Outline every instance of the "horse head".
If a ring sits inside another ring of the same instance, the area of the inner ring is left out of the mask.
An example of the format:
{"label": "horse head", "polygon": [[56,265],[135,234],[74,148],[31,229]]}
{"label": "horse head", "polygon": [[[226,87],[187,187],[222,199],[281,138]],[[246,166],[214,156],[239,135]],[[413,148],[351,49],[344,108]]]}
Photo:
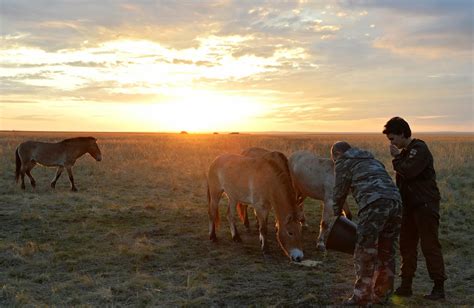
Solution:
{"label": "horse head", "polygon": [[280,245],[283,250],[292,261],[301,262],[304,256],[302,246],[302,227],[297,217],[290,215],[281,221],[277,223],[277,238]]}
{"label": "horse head", "polygon": [[101,161],[102,159],[101,151],[100,150],[97,144],[97,139],[92,137],[90,137],[91,139],[91,143],[90,141],[88,145],[87,152],[97,161]]}

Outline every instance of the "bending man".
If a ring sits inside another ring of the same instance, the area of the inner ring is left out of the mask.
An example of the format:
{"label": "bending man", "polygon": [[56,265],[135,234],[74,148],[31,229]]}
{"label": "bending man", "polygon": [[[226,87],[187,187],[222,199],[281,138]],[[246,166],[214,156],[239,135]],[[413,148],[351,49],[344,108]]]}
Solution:
{"label": "bending man", "polygon": [[334,215],[339,216],[342,212],[342,206],[350,190],[358,206],[358,215],[359,221],[357,229],[357,238],[354,256],[356,279],[352,296],[343,304],[352,305],[383,304],[387,302],[393,290],[395,271],[395,256],[396,246],[400,230],[401,214],[401,198],[399,192],[392,179],[387,173],[383,164],[374,158],[370,152],[351,147],[346,141],[335,142],[331,149],[331,156],[335,164]]}

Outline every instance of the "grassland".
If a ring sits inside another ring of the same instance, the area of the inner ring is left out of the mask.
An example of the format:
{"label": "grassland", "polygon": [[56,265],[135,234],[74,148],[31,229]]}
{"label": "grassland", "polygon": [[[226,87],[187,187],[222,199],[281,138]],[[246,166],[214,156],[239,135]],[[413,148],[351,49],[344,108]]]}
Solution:
{"label": "grassland", "polygon": [[[297,150],[309,150],[326,157],[333,141],[344,139],[356,146],[371,150],[392,172],[387,142],[382,135],[218,135],[131,134],[95,133],[103,154],[103,162],[97,163],[88,155],[79,160],[74,170],[79,193],[70,192],[67,176],[63,175],[53,192],[48,185],[54,175],[54,169],[38,167],[32,171],[39,185],[34,192],[28,182],[25,193],[14,182],[14,150],[19,143],[28,139],[54,141],[85,134],[62,133],[0,132],[0,306],[294,306],[313,306],[338,304],[350,295],[354,277],[351,256],[336,252],[320,253],[316,249],[320,211],[320,201],[306,200],[307,215],[310,225],[304,234],[305,258],[323,262],[319,267],[302,267],[290,263],[277,246],[273,228],[269,228],[272,258],[264,259],[259,251],[258,236],[254,228],[247,234],[240,225],[243,243],[231,242],[223,204],[221,208],[222,225],[218,232],[219,244],[209,242],[206,196],[206,169],[216,156],[226,152],[237,153],[250,146],[259,146],[289,154]],[[474,158],[474,135],[418,135],[428,143],[434,155],[442,199],[440,235],[449,279],[446,286],[448,299],[441,306],[474,305],[474,271],[472,259],[474,248]],[[392,298],[392,304],[421,307],[430,304],[421,298],[432,287],[423,260],[420,256],[418,274],[414,283],[414,295],[411,299]]]}

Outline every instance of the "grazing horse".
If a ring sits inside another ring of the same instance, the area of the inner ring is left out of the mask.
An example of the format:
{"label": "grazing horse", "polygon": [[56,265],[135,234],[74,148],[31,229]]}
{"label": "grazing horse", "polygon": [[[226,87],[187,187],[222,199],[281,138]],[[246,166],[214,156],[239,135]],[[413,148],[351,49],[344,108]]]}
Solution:
{"label": "grazing horse", "polygon": [[71,191],[77,191],[73,177],[72,168],[78,158],[88,152],[96,161],[101,161],[102,157],[101,152],[94,137],[77,137],[63,140],[57,143],[51,143],[32,141],[27,141],[19,145],[15,151],[16,159],[16,183],[21,176],[21,188],[25,190],[25,184],[24,180],[25,174],[30,178],[30,182],[33,188],[36,186],[36,182],[31,174],[31,170],[38,164],[50,167],[57,166],[56,175],[51,183],[51,187],[55,188],[56,183],[62,172],[66,168],[71,184]]}
{"label": "grazing horse", "polygon": [[[263,148],[257,147],[251,147],[242,151],[241,155],[255,158],[260,157],[270,152],[269,150]],[[247,211],[248,206],[239,202],[237,205],[238,214],[247,230],[249,230],[250,226]],[[298,211],[300,214],[300,221],[304,227],[305,225],[305,218],[302,205],[301,194],[295,189],[296,203],[299,207]],[[291,179],[291,176],[288,164],[288,160],[285,156],[280,162],[280,166],[281,170],[287,174]],[[257,229],[258,227],[258,219],[257,221]]]}
{"label": "grazing horse", "polygon": [[[302,201],[307,197],[323,201],[322,215],[320,225],[320,232],[318,238],[318,247],[321,251],[325,251],[325,240],[327,236],[329,224],[333,216],[333,191],[335,183],[334,170],[334,164],[332,160],[327,158],[322,158],[315,156],[312,152],[306,151],[298,151],[289,156],[289,166],[295,190],[299,192],[299,197]],[[351,219],[352,215],[346,201],[343,206],[344,213],[347,218]]]}
{"label": "grazing horse", "polygon": [[227,195],[228,199],[227,218],[229,222],[232,239],[237,242],[241,241],[235,222],[235,215],[237,203],[251,204],[255,209],[259,223],[259,228],[261,248],[264,254],[268,253],[267,234],[267,223],[269,212],[273,208],[276,217],[277,239],[282,249],[289,258],[294,261],[301,261],[303,257],[301,227],[298,221],[298,213],[295,201],[295,194],[290,177],[280,169],[281,163],[286,161],[286,157],[281,152],[271,152],[257,158],[233,154],[225,154],[218,157],[211,163],[208,173],[208,192],[209,235],[211,241],[217,241],[216,230],[219,224],[219,214],[218,205],[223,193]]}

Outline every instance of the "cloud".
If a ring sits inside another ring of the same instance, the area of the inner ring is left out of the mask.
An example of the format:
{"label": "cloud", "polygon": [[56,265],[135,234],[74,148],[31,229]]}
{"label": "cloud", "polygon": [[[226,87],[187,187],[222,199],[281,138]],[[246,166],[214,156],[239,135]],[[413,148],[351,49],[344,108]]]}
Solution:
{"label": "cloud", "polygon": [[421,58],[425,57],[433,59],[459,57],[470,58],[472,50],[473,18],[471,1],[403,1],[375,1],[355,2],[351,3],[351,7],[359,7],[370,11],[368,18],[374,21],[380,29],[372,45],[376,48],[386,49],[393,53],[406,57],[416,56]]}
{"label": "cloud", "polygon": [[0,104],[35,104],[39,102],[37,101],[32,100],[28,100],[16,99],[18,100],[13,99],[7,100],[9,99],[2,99],[0,96]]}
{"label": "cloud", "polygon": [[26,114],[28,115],[23,115],[12,117],[2,117],[2,119],[10,120],[23,121],[42,121],[40,122],[47,121],[56,121],[58,118],[58,116],[44,116],[43,114],[39,115],[35,114]]}
{"label": "cloud", "polygon": [[249,94],[274,107],[267,117],[288,121],[294,120],[311,123],[315,119],[330,121],[380,117],[397,112],[402,107],[410,107],[411,116],[426,116],[427,110],[436,109],[428,114],[434,116],[452,110],[449,118],[434,118],[425,120],[465,121],[472,112],[472,55],[472,3],[467,1],[276,1],[138,1],[114,0],[49,1],[3,0],[0,12],[2,31],[0,38],[0,102],[40,101],[83,102],[88,104],[118,102],[126,104],[172,101],[180,93],[189,89],[201,89],[223,93]]}

